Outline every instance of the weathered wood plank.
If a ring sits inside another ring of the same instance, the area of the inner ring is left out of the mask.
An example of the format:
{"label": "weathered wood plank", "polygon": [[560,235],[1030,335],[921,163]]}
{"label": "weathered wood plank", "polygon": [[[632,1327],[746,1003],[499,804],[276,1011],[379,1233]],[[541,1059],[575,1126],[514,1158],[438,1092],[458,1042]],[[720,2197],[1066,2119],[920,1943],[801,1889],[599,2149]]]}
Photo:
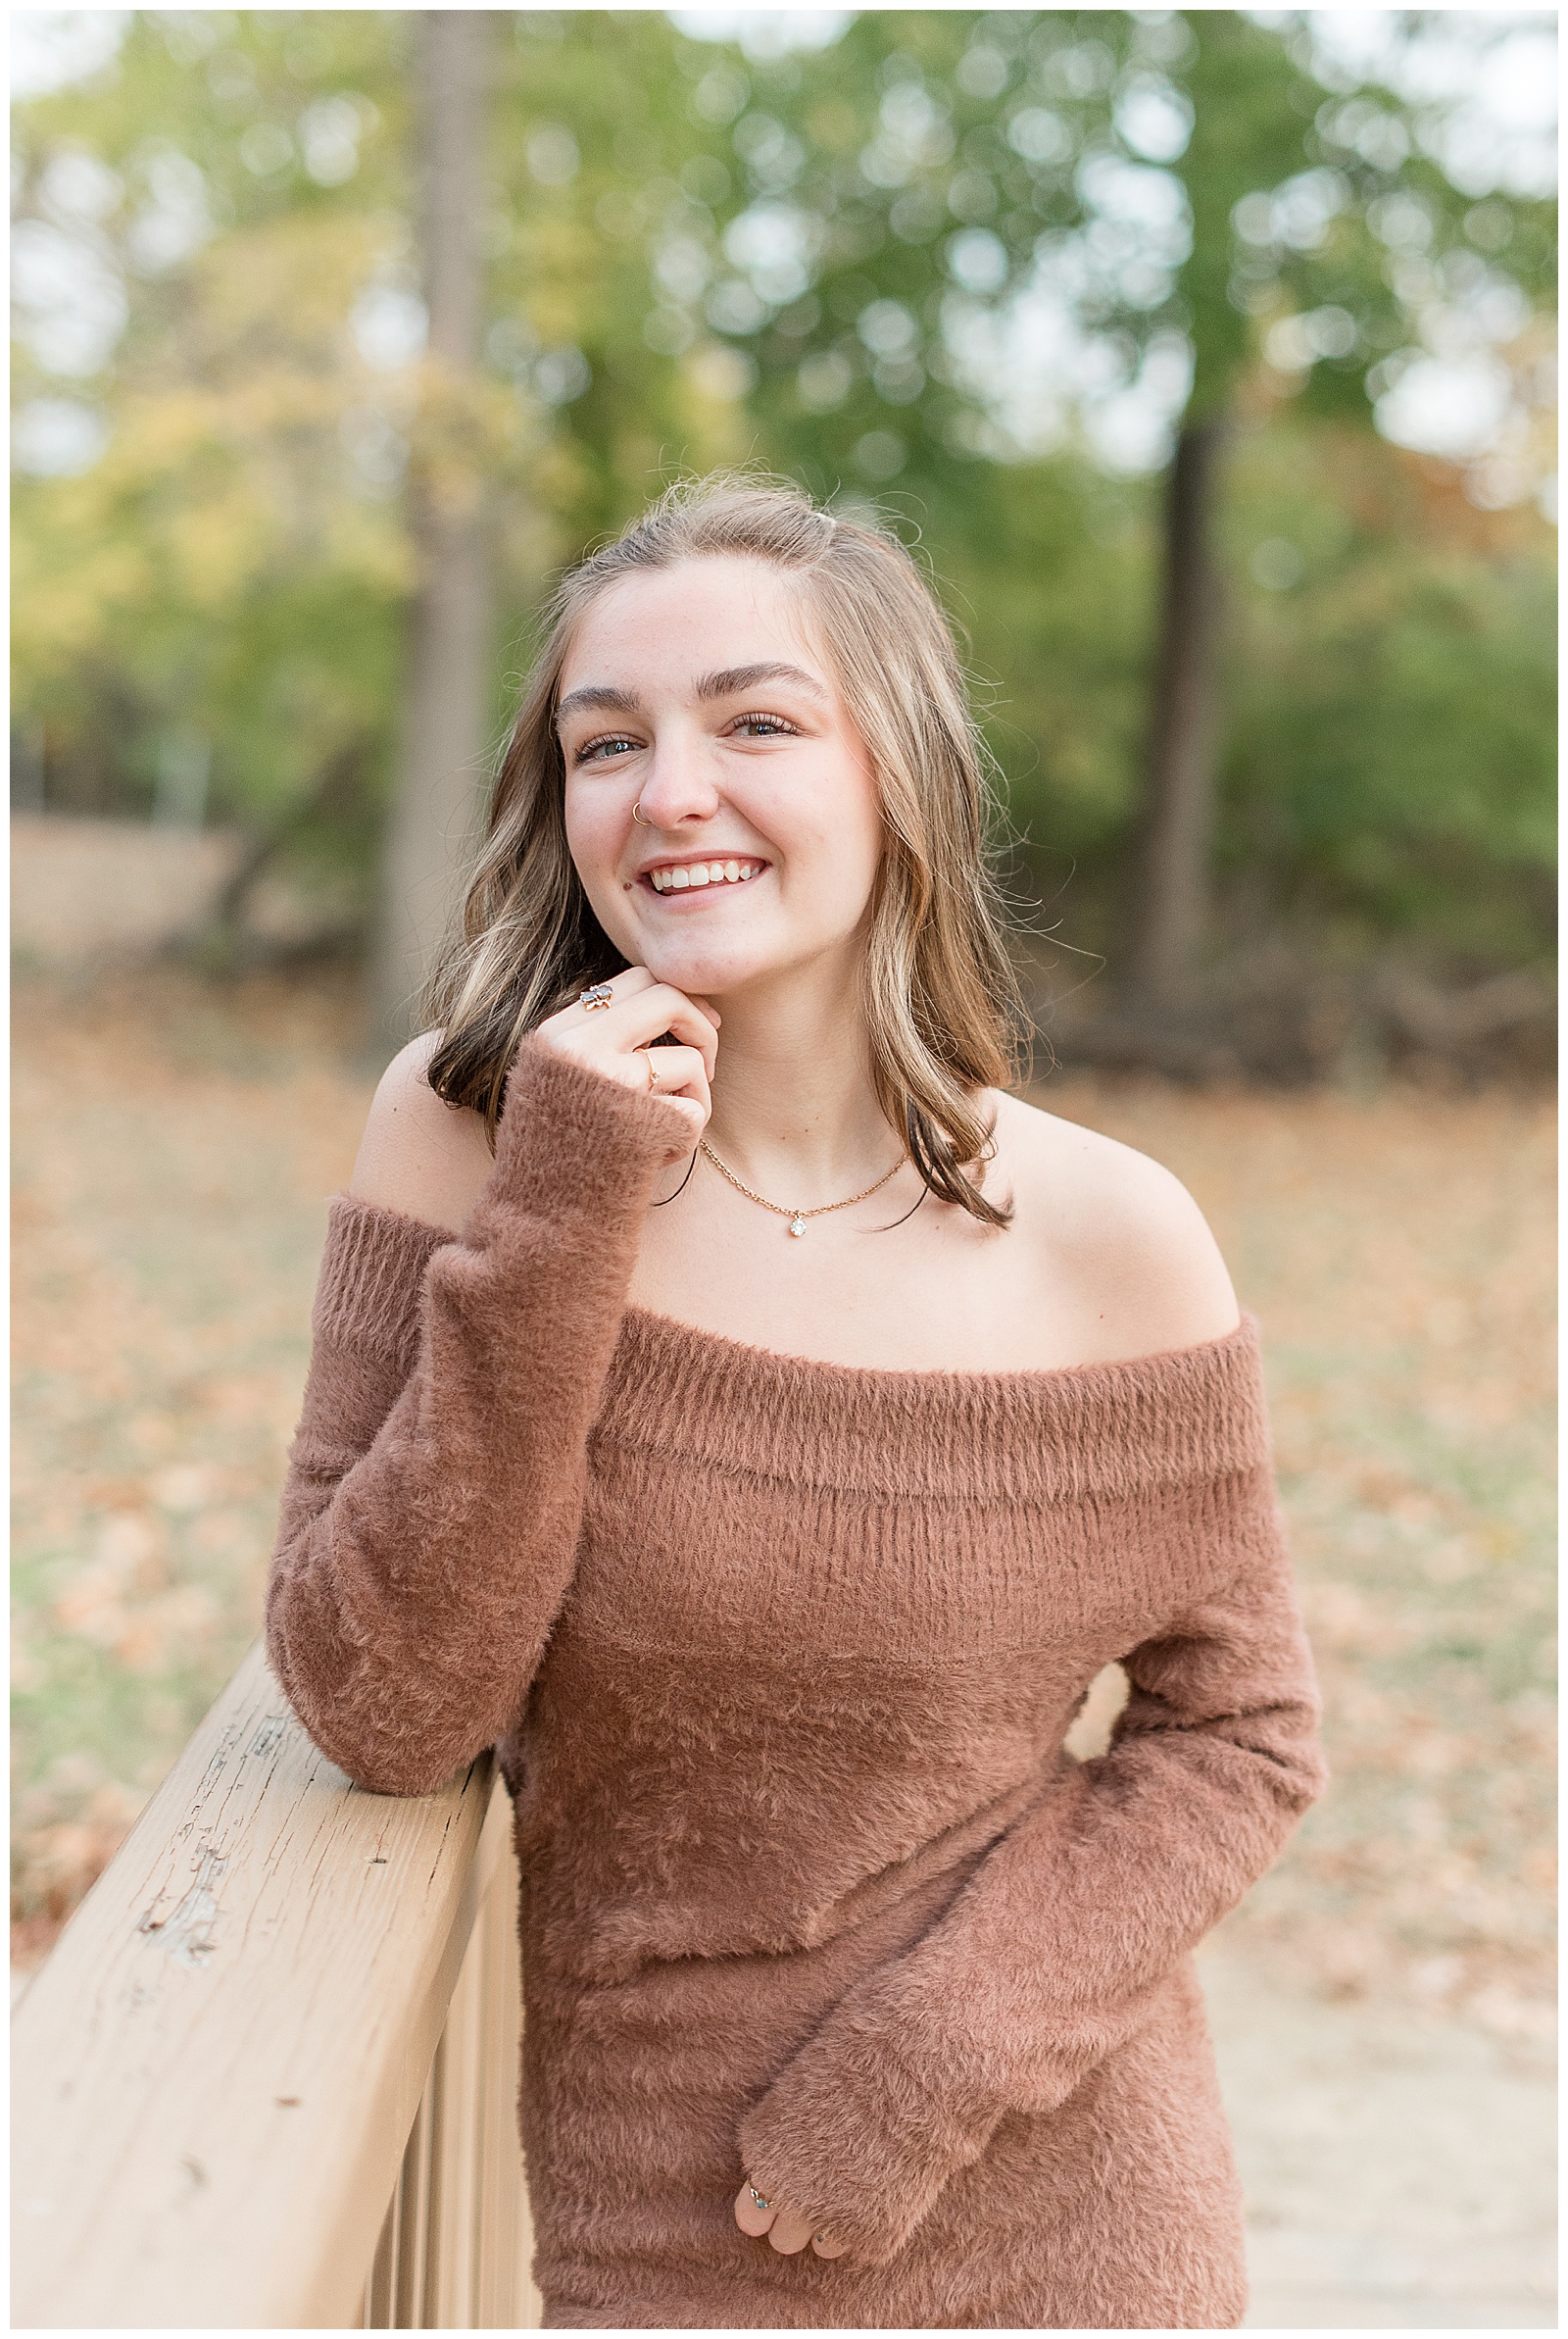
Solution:
{"label": "weathered wood plank", "polygon": [[537,2329],[543,2307],[530,2275],[531,2226],[514,2116],[520,2039],[516,1863],[507,1845],[472,1930],[393,2199],[389,2205],[365,2304],[365,2328]]}
{"label": "weathered wood plank", "polygon": [[478,2065],[482,2086],[480,2166],[483,2191],[481,2214],[487,2241],[482,2260],[482,2285],[474,2326],[495,2330],[540,2328],[543,2303],[531,2277],[532,2227],[517,2137],[517,2089],[521,2021],[516,1863],[513,1856],[492,1890],[481,1918],[485,1966],[485,2023]]}
{"label": "weathered wood plank", "polygon": [[13,2324],[23,2328],[346,2327],[361,2320],[371,2259],[474,1920],[507,1847],[507,1802],[487,1756],[431,1797],[408,1801],[363,1793],[314,1748],[287,1706],[257,1645],[19,2004],[13,2024]]}

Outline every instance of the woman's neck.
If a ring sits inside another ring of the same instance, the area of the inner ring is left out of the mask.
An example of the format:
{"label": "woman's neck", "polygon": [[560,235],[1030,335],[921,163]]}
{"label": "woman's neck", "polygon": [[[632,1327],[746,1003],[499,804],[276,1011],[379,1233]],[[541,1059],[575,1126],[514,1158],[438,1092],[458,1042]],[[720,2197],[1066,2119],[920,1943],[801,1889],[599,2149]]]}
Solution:
{"label": "woman's neck", "polygon": [[853,992],[804,982],[759,997],[740,991],[715,1000],[722,1017],[709,1142],[730,1169],[764,1192],[788,1187],[790,1203],[806,1208],[892,1166],[899,1142],[878,1106],[870,1074],[866,1027]]}

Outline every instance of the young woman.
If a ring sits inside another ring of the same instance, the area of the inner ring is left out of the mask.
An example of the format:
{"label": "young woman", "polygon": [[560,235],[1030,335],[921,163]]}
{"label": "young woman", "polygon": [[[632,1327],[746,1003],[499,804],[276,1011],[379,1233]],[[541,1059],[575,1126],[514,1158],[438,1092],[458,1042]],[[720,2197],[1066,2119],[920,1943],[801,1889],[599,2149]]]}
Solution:
{"label": "young woman", "polygon": [[[1314,1695],[1273,1496],[1256,1340],[1197,1208],[1162,1168],[1005,1093],[1012,990],[982,859],[982,759],[941,613],[897,542],[781,487],[721,481],[675,492],[571,576],[499,772],[487,842],[431,1002],[432,1028],[384,1076],[347,1196],[335,1201],[269,1606],[272,1660],[312,1736],[369,1790],[419,1795],[494,1742],[516,1806],[525,2001],[520,2116],[549,2327],[1231,2327],[1245,2309],[1240,2203],[1190,1951],[1268,1864],[1318,1786]],[[1062,1739],[1093,1676],[1116,1659],[1131,1684],[1108,1753],[1077,1764]]]}

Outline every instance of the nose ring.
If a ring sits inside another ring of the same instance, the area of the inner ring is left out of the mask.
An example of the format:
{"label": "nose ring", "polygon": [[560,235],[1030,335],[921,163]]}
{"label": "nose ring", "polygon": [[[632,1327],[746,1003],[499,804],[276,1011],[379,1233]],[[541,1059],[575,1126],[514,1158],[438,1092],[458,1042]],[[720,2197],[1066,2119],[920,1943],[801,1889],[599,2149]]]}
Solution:
{"label": "nose ring", "polygon": [[643,818],[640,811],[640,797],[632,810],[632,819],[635,823],[650,825]]}

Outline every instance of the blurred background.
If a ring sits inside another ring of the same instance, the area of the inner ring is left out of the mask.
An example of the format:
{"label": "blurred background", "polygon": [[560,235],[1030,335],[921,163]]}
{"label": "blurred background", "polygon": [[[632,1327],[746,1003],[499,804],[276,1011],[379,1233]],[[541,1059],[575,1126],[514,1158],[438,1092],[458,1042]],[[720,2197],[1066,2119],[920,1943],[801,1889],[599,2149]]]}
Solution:
{"label": "blurred background", "polygon": [[254,1634],[325,1213],[442,918],[553,573],[681,473],[739,463],[784,471],[841,509],[875,508],[918,553],[961,630],[996,767],[1003,848],[1038,1030],[1032,1094],[1165,1160],[1197,1193],[1264,1329],[1282,1484],[1327,1700],[1335,1790],[1203,1960],[1250,2200],[1257,2327],[1551,2326],[1551,1677],[1555,18],[1540,11],[57,11],[14,16],[12,803],[16,1330],[13,1961],[42,1956]]}

